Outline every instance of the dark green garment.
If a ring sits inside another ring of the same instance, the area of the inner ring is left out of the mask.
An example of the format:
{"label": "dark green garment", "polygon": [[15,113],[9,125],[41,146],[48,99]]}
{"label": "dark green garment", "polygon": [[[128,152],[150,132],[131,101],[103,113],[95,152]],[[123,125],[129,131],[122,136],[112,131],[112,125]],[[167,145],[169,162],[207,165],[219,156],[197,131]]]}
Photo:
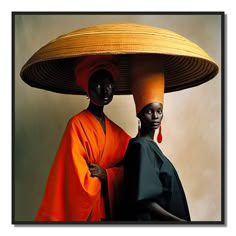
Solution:
{"label": "dark green garment", "polygon": [[149,212],[144,211],[144,209],[139,207],[142,201],[154,201],[171,213],[190,222],[190,217],[187,203],[184,191],[177,173],[174,167],[168,159],[164,155],[156,143],[150,140],[140,137],[131,139],[124,158],[124,201],[125,199],[124,209],[125,220],[138,220],[142,219],[147,220],[154,220]]}

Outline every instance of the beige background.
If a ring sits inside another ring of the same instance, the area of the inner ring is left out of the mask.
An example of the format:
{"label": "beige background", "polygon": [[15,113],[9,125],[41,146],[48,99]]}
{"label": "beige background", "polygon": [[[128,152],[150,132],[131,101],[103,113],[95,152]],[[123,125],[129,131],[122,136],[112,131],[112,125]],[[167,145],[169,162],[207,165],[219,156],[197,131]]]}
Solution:
{"label": "beige background", "polygon": [[[101,23],[124,22],[132,22],[166,28],[174,31],[188,38],[206,50],[211,57],[221,66],[221,21],[219,15],[139,15],[128,15],[41,15],[15,16],[15,119],[14,123],[15,127],[14,166],[13,171],[14,177],[13,182],[15,206],[14,212],[15,220],[20,221],[29,221],[33,220],[41,201],[47,177],[56,151],[68,119],[88,106],[88,101],[84,96],[66,95],[58,94],[30,87],[21,80],[19,73],[22,66],[38,49],[61,34],[80,28]],[[165,100],[163,125],[163,142],[160,146],[162,150],[175,166],[178,172],[185,190],[192,220],[197,221],[221,221],[221,161],[222,157],[221,142],[221,79],[220,74],[212,80],[197,87],[165,95]],[[115,96],[111,104],[106,107],[105,111],[106,115],[119,125],[132,136],[136,136],[137,128],[137,120],[135,116],[135,110],[132,96]]]}

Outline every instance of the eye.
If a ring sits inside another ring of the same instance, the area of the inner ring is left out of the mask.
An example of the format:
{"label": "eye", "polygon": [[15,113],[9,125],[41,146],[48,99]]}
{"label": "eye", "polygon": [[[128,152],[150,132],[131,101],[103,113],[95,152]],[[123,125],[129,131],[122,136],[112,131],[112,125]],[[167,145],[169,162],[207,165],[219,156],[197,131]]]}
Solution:
{"label": "eye", "polygon": [[96,89],[100,89],[101,87],[100,83],[99,85],[98,83],[96,86]]}
{"label": "eye", "polygon": [[159,112],[157,113],[162,114],[162,110],[161,109],[157,111]]}
{"label": "eye", "polygon": [[144,112],[147,114],[152,114],[152,110],[150,109],[148,109]]}

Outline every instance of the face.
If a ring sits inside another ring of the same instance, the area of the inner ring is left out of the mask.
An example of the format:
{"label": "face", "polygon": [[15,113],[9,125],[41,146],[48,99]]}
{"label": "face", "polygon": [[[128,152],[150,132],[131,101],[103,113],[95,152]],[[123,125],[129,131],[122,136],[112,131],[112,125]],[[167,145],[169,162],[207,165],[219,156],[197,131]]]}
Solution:
{"label": "face", "polygon": [[163,107],[161,103],[151,103],[142,109],[138,116],[141,122],[141,127],[147,130],[154,130],[158,129],[160,125],[163,118]]}
{"label": "face", "polygon": [[112,100],[113,99],[114,87],[114,83],[110,74],[108,74],[108,76],[104,73],[99,74],[95,77],[91,77],[91,78],[89,81],[89,96],[92,102],[94,102],[96,105],[101,106],[109,104]]}

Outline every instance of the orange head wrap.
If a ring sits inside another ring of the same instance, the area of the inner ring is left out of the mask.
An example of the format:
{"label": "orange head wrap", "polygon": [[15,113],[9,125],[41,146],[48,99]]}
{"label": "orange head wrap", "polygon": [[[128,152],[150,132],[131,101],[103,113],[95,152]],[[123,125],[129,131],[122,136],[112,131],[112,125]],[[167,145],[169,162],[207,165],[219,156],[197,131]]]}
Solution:
{"label": "orange head wrap", "polygon": [[163,106],[164,92],[164,71],[161,58],[156,55],[135,55],[131,57],[131,83],[132,91],[136,107],[136,115],[147,105],[154,102],[160,102]]}
{"label": "orange head wrap", "polygon": [[87,56],[79,58],[79,59],[80,60],[76,61],[75,71],[76,81],[78,85],[84,89],[88,96],[89,96],[88,89],[88,82],[93,73],[99,70],[104,69],[110,72],[112,76],[114,81],[118,78],[119,74],[118,62],[116,56],[112,55],[90,55],[92,56]]}

